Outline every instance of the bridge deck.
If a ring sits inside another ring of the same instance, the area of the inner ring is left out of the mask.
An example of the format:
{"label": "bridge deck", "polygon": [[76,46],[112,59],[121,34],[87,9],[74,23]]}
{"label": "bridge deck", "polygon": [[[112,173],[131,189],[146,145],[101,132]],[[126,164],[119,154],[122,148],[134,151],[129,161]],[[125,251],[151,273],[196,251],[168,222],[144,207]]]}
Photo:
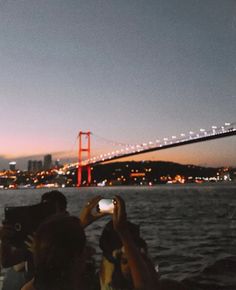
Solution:
{"label": "bridge deck", "polygon": [[231,136],[236,135],[236,129],[232,128],[234,129],[228,130],[228,131],[210,135],[197,137],[193,137],[186,140],[184,139],[176,140],[175,142],[162,145],[154,146],[150,148],[144,149],[142,148],[134,152],[130,152],[125,154],[119,155],[111,156],[105,159],[99,160],[94,162],[90,162],[91,165],[93,165],[119,159],[128,157],[141,154],[157,151],[180,146],[197,143],[216,139],[223,138]]}

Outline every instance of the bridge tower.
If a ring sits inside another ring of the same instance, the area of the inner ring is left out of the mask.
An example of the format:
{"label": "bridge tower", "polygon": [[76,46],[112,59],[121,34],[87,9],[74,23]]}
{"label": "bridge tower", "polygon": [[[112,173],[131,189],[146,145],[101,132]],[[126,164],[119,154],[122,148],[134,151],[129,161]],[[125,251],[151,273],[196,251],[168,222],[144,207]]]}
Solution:
{"label": "bridge tower", "polygon": [[[90,131],[86,132],[79,131],[79,140],[78,159],[78,168],[77,183],[77,187],[80,187],[82,182],[82,172],[83,168],[82,161],[82,154],[83,152],[87,153],[87,158],[89,161],[90,157],[91,150],[90,147],[90,137],[91,133]],[[87,166],[86,164],[87,176],[87,184],[90,185],[91,181],[91,168],[89,164]],[[87,141],[85,145],[85,147],[83,147],[83,140],[81,139],[85,139],[82,137],[86,137]]]}

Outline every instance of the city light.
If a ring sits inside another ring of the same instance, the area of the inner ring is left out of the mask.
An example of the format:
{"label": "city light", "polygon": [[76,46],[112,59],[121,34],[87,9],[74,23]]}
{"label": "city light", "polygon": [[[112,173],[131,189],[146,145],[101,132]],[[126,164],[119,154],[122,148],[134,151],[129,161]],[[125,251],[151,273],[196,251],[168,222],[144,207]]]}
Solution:
{"label": "city light", "polygon": [[[212,139],[219,138],[226,136],[231,136],[236,134],[236,123],[225,122],[223,126],[219,126],[213,125],[208,129],[201,128],[195,131],[196,133],[189,131],[189,133],[181,133],[178,135],[172,135],[169,137],[164,137],[161,142],[159,138],[154,141],[148,141],[147,143],[127,145],[119,150],[113,147],[113,151],[106,153],[98,154],[98,156],[93,156],[83,160],[80,164],[76,163],[64,164],[59,169],[59,164],[54,164],[56,168],[37,172],[31,172],[25,181],[27,183],[19,186],[25,187],[26,185],[30,187],[31,184],[38,188],[46,186],[59,187],[57,181],[51,183],[49,176],[59,176],[66,179],[61,182],[60,186],[68,186],[72,184],[72,177],[76,178],[75,170],[81,166],[88,166],[94,163],[98,164],[106,161],[111,160],[144,152],[149,152],[175,146]],[[9,163],[9,171],[0,172],[0,178],[9,178],[11,181],[8,188],[14,189],[18,187],[14,182],[18,175],[22,174],[20,170],[15,168],[16,162],[14,161]],[[209,177],[207,180],[200,176],[195,181],[199,183],[215,179],[217,177]],[[224,173],[220,180],[225,180],[229,181],[228,173]],[[181,183],[184,180],[181,175],[180,177],[176,177],[177,182]],[[167,179],[167,182],[175,183],[175,179]],[[0,188],[5,188],[0,182]],[[122,178],[118,181],[122,181],[126,178]],[[153,183],[153,179],[148,181]],[[178,136],[184,137],[182,138],[176,136]],[[143,180],[141,184],[144,184]]]}

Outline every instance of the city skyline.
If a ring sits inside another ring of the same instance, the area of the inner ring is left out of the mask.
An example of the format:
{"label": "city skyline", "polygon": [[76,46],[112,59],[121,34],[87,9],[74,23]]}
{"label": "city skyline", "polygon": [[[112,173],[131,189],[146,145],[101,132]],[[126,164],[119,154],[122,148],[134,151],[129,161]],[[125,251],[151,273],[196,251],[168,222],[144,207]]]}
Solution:
{"label": "city skyline", "polygon": [[[76,159],[77,151],[77,136],[79,131],[91,130],[94,134],[92,138],[92,150],[94,154],[110,150],[111,144],[99,141],[96,135],[119,142],[130,144],[139,144],[153,140],[229,122],[235,122],[236,96],[236,1],[198,1],[194,0],[154,1],[81,1],[32,1],[0,1],[0,62],[2,69],[0,73],[0,102],[1,124],[0,169],[8,167],[9,161],[16,161],[21,169],[26,169],[28,159],[36,160],[47,154],[51,154],[53,158],[67,161]],[[218,140],[143,155],[128,160],[163,160],[189,164],[212,166],[236,166],[236,138],[234,136]]]}
{"label": "city skyline", "polygon": [[[88,156],[91,156],[90,161],[96,163],[117,162],[118,158],[118,163],[125,161],[157,161],[156,159],[141,158],[137,159],[137,156],[144,155],[149,156],[151,152],[166,150],[184,146],[191,144],[206,142],[207,141],[218,140],[222,138],[221,134],[227,134],[223,138],[235,136],[235,124],[225,123],[224,126],[218,127],[214,126],[209,130],[202,129],[198,132],[190,131],[188,135],[183,133],[178,136],[172,136],[169,138],[163,138],[163,140],[155,140],[154,142],[150,141],[142,144],[112,144],[118,146],[119,150],[111,149],[114,151],[106,152],[101,152],[93,157],[87,151],[89,142],[91,145],[91,140],[82,140],[81,147],[82,159],[87,160]],[[47,154],[43,156],[32,156],[38,159],[37,160],[27,159],[27,165],[28,171],[32,171],[36,172],[44,169],[45,170],[56,167],[65,165],[69,163],[74,164],[78,162],[78,157],[72,156],[71,159],[53,159],[51,154]],[[8,165],[10,170],[17,170],[21,168],[16,166],[16,161],[10,161]],[[210,166],[207,164],[199,164],[197,165],[208,167],[223,167],[223,165],[214,166]],[[84,132],[85,135],[91,135],[91,132]],[[26,156],[20,160],[26,162]],[[190,164],[195,166],[196,164],[186,162],[186,165]],[[227,167],[236,167],[227,165]],[[119,155],[125,156],[123,158]],[[160,160],[165,162],[167,160]],[[171,159],[169,162],[173,162]],[[122,145],[123,148],[119,147]]]}

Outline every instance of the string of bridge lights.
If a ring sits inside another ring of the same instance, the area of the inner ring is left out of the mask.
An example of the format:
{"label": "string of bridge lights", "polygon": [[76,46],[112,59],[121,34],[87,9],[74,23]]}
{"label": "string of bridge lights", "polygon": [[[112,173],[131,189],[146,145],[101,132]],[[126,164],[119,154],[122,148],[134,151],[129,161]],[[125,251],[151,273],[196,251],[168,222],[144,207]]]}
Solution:
{"label": "string of bridge lights", "polygon": [[[84,161],[85,164],[94,163],[104,161],[108,161],[113,158],[125,155],[131,153],[137,153],[149,149],[156,147],[162,147],[187,141],[193,139],[197,139],[202,137],[206,137],[215,135],[225,133],[225,132],[236,131],[236,128],[234,128],[236,122],[232,123],[227,122],[221,126],[217,126],[213,125],[210,129],[207,130],[201,127],[198,131],[190,131],[187,133],[182,133],[178,136],[173,134],[171,137],[165,137],[161,139],[156,139],[155,141],[151,141],[144,143],[131,145],[131,144],[127,145],[123,148],[106,153],[96,156]],[[123,143],[119,143],[119,145],[121,144]]]}

